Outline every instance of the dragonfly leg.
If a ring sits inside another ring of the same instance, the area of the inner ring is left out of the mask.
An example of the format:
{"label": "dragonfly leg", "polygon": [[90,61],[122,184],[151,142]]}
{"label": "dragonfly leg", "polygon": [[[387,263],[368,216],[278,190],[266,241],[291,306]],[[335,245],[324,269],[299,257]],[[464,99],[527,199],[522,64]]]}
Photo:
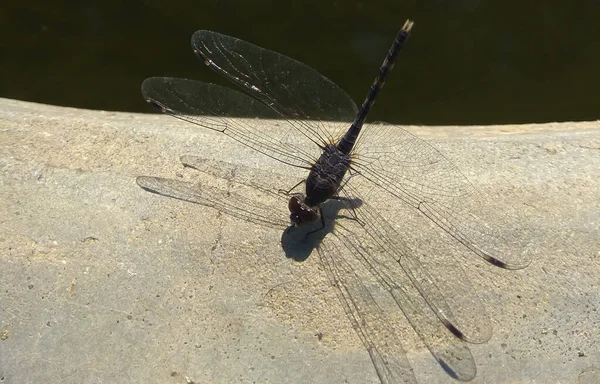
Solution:
{"label": "dragonfly leg", "polygon": [[325,227],[325,221],[322,209],[319,205],[319,212],[321,220],[321,227],[316,229],[309,232],[305,235],[305,241],[308,237],[308,236],[312,234],[320,231],[324,229]]}
{"label": "dragonfly leg", "polygon": [[297,187],[303,183],[305,183],[305,180],[303,179],[287,191],[283,189],[279,189],[278,192],[278,193],[286,195],[290,195],[293,190],[297,188]]}

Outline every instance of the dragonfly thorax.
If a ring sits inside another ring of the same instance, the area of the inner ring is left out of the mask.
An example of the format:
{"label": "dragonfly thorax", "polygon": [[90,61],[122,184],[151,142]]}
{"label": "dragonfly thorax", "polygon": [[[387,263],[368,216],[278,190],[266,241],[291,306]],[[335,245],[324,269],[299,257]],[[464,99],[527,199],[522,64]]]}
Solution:
{"label": "dragonfly thorax", "polygon": [[306,180],[306,196],[304,203],[310,207],[315,207],[329,199],[337,195],[341,183],[351,163],[351,159],[350,155],[343,153],[334,145],[327,145],[317,162],[313,165],[309,174]]}

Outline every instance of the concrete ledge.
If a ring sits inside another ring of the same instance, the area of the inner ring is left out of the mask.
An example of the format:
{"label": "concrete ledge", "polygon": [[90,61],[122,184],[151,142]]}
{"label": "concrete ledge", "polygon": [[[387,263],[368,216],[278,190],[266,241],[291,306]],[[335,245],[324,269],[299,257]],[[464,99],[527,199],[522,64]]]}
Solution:
{"label": "concrete ledge", "polygon": [[[280,243],[281,231],[229,217],[216,210],[147,193],[135,184],[136,175],[150,175],[210,182],[201,175],[181,166],[179,156],[188,154],[230,163],[251,173],[253,169],[272,170],[291,180],[303,176],[220,136],[165,116],[80,110],[0,99],[0,382],[9,383],[192,383],[379,383],[369,356],[348,321],[316,258],[299,263],[284,257]],[[479,372],[473,383],[600,383],[600,122],[580,122],[531,125],[468,127],[406,127],[447,155],[479,188],[507,199],[514,206],[529,206],[539,218],[537,232],[554,250],[521,271],[503,271],[476,262],[464,265],[494,324],[494,334],[489,342],[471,347]],[[451,382],[410,328],[402,341],[419,383]]]}

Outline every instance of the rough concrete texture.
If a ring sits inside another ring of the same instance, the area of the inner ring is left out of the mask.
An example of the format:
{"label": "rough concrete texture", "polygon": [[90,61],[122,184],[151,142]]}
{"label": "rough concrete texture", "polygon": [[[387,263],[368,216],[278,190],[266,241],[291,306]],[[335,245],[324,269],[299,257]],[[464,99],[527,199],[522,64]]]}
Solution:
{"label": "rough concrete texture", "polygon": [[[206,182],[208,177],[180,165],[179,157],[187,154],[226,162],[250,174],[272,171],[293,181],[303,176],[226,138],[165,116],[78,110],[0,99],[0,383],[379,383],[369,356],[347,319],[333,287],[328,282],[316,256],[299,263],[284,256],[281,246],[281,230],[246,222],[213,209],[149,193],[136,186],[136,175],[149,175]],[[550,248],[523,270],[504,271],[476,260],[458,260],[489,314],[495,332],[489,342],[470,346],[478,371],[474,383],[600,383],[600,123],[592,122],[529,125],[470,127],[405,127],[445,153],[477,187],[509,202],[512,207],[526,207],[537,220],[533,233]],[[452,382],[409,326],[400,338],[419,383]],[[287,206],[273,208],[285,215]]]}

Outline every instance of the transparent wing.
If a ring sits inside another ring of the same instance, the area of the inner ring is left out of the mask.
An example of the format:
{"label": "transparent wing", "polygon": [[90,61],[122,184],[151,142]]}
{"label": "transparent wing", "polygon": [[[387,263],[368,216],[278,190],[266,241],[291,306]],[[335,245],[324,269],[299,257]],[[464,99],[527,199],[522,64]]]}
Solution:
{"label": "transparent wing", "polygon": [[147,176],[140,176],[136,178],[137,184],[147,191],[165,196],[214,208],[222,212],[241,219],[261,225],[267,225],[271,227],[284,229],[289,226],[288,221],[285,221],[281,215],[273,215],[270,207],[262,205],[255,201],[249,205],[245,196],[230,192],[195,182]]}
{"label": "transparent wing", "polygon": [[309,169],[321,150],[315,145],[302,145],[302,137],[294,130],[290,129],[288,125],[269,130],[264,119],[281,119],[278,114],[257,100],[247,95],[229,88],[207,83],[192,80],[173,78],[153,77],[145,80],[142,85],[142,94],[147,101],[162,112],[205,128],[220,132],[245,145],[261,153],[290,165]]}
{"label": "transparent wing", "polygon": [[[332,273],[343,284],[338,287],[343,298],[343,303],[358,334],[369,336],[365,344],[381,379],[385,383],[408,382],[408,371],[401,353],[402,337],[395,324],[391,323],[366,291],[359,280],[353,277],[353,272],[365,267],[384,289],[390,294],[412,327],[445,371],[453,377],[467,382],[476,376],[476,367],[474,359],[467,345],[448,331],[432,309],[423,293],[415,287],[406,272],[398,272],[398,268],[387,269],[384,265],[390,260],[379,259],[378,253],[385,253],[384,249],[378,246],[366,246],[358,239],[350,221],[344,220],[342,225],[338,223],[335,233],[336,243],[329,236],[323,244],[322,260],[325,257],[325,269],[335,269]],[[335,252],[328,252],[334,244],[342,244],[353,257],[343,259],[338,245]],[[359,314],[362,322],[355,322],[352,318],[352,314]],[[358,208],[370,210],[369,205]]]}
{"label": "transparent wing", "polygon": [[[407,131],[396,126],[384,125],[369,125],[364,128],[356,149],[357,157],[353,166],[359,176],[349,182],[354,184],[362,175],[372,183],[368,188],[373,191],[383,189],[409,206],[417,210],[472,252],[491,264],[508,269],[519,269],[528,265],[532,258],[531,236],[518,220],[517,212],[506,212],[490,209],[493,205],[482,195],[450,161],[431,145]],[[387,198],[381,195],[374,198]]]}
{"label": "transparent wing", "polygon": [[348,262],[342,255],[346,251],[342,241],[343,237],[329,236],[318,246],[318,252],[323,266],[331,285],[335,287],[336,291],[348,318],[369,354],[379,377],[383,384],[401,383],[416,384],[417,382],[402,346],[401,336],[395,330],[394,325],[377,303],[363,282],[365,277],[358,277],[357,269]]}
{"label": "transparent wing", "polygon": [[[212,69],[238,86],[244,91],[287,118],[309,120],[351,121],[355,118],[357,111],[356,105],[340,87],[307,65],[282,54],[265,49],[237,38],[205,30],[198,30],[192,37],[192,47],[197,56]],[[319,136],[318,124],[304,126],[304,129],[313,130],[313,136]]]}
{"label": "transparent wing", "polygon": [[[355,252],[361,257],[360,261],[387,287],[402,287],[413,286],[429,307],[428,311],[433,313],[450,332],[460,339],[473,343],[483,343],[491,337],[492,327],[484,308],[478,299],[477,294],[463,274],[459,264],[452,257],[446,249],[438,249],[439,255],[426,255],[426,258],[448,261],[440,271],[436,270],[429,271],[422,263],[408,245],[402,240],[407,234],[402,235],[394,228],[401,228],[389,220],[393,214],[384,217],[376,210],[368,198],[362,206],[354,210],[353,214],[357,218],[357,222],[364,230],[379,252]],[[344,193],[351,196],[358,194],[355,186],[348,183]],[[422,231],[423,227],[412,229]],[[354,240],[349,238],[350,243]],[[374,200],[374,204],[379,202]]]}
{"label": "transparent wing", "polygon": [[[322,146],[336,140],[346,131],[357,112],[356,105],[340,87],[310,67],[284,55],[262,48],[239,39],[214,32],[201,30],[193,34],[192,41],[194,52],[212,69],[239,87],[245,94],[225,87],[190,80],[173,78],[149,78],[142,83],[142,94],[147,101],[163,112],[206,128],[221,132],[237,141],[286,164],[308,169],[320,155]],[[254,118],[269,119],[284,119],[287,123],[269,131],[260,121]],[[331,121],[349,122],[345,125],[332,124]],[[239,120],[231,117],[241,117],[246,119]]]}

